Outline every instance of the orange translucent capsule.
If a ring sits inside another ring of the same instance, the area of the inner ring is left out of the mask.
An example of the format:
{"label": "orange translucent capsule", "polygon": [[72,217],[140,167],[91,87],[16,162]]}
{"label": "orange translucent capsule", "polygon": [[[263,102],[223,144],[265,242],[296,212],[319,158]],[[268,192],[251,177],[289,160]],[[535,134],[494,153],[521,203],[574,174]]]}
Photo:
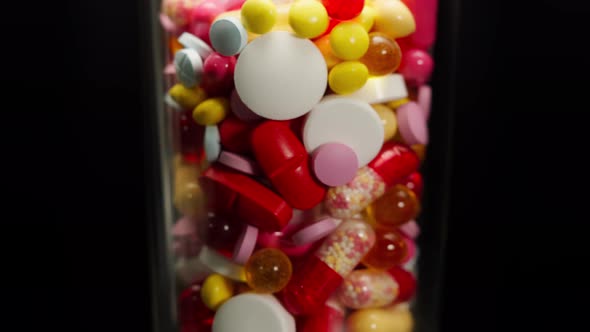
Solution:
{"label": "orange translucent capsule", "polygon": [[416,218],[420,210],[420,203],[414,192],[400,183],[392,188],[383,196],[374,202],[369,208],[369,213],[375,220],[379,224],[386,226],[398,226]]}
{"label": "orange translucent capsule", "polygon": [[330,35],[328,34],[313,41],[322,54],[323,55],[328,68],[331,68],[343,61],[335,56],[332,50],[330,43]]}
{"label": "orange translucent capsule", "polygon": [[377,32],[369,33],[369,48],[360,61],[366,65],[371,75],[385,75],[394,72],[400,65],[402,56],[402,52],[396,41],[383,33]]}
{"label": "orange translucent capsule", "polygon": [[408,253],[407,244],[403,236],[397,229],[389,227],[378,226],[375,230],[375,235],[376,239],[374,245],[364,257],[362,263],[367,267],[380,270],[386,270],[398,265],[402,264]]}
{"label": "orange translucent capsule", "polygon": [[291,278],[292,274],[292,265],[288,257],[282,251],[277,249],[268,248],[259,250],[250,257],[245,266],[246,278],[249,287],[256,292],[265,293],[274,293],[283,289],[287,284]]}
{"label": "orange translucent capsule", "polygon": [[178,51],[184,48],[185,48],[178,40],[177,38],[170,38],[169,43],[169,47],[171,54],[175,54]]}

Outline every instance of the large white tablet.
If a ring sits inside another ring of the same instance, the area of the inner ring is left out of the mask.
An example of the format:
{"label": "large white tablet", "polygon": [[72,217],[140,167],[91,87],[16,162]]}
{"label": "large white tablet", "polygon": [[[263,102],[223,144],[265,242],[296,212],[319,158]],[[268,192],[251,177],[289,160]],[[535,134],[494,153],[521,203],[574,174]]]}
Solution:
{"label": "large white tablet", "polygon": [[348,97],[341,97],[328,97],[314,107],[307,117],[303,129],[303,141],[307,151],[311,153],[322,144],[329,143],[342,143],[353,149],[358,159],[359,167],[365,166],[376,156],[382,147],[384,136],[383,126],[378,115],[368,103]]}
{"label": "large white tablet", "polygon": [[362,88],[346,96],[364,101],[370,104],[384,103],[408,97],[408,93],[403,76],[399,74],[389,74],[389,75],[370,77]]}
{"label": "large white tablet", "polygon": [[255,113],[265,118],[276,120],[286,120],[299,117],[309,112],[314,105],[318,103],[324,94],[327,86],[327,68],[324,58],[314,43],[307,39],[298,37],[287,31],[273,31],[256,38],[245,47],[238,58],[235,69],[234,78],[236,91],[243,102]]}
{"label": "large white tablet", "polygon": [[212,332],[296,332],[295,319],[284,309],[280,303],[274,296],[265,294],[246,293],[231,298],[220,307],[217,311],[214,318],[212,328]]}

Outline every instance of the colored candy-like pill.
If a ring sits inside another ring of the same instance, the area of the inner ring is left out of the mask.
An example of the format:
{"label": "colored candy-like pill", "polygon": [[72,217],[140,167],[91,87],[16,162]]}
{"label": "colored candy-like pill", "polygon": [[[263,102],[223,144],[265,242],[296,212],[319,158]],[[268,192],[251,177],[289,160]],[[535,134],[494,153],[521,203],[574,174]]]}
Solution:
{"label": "colored candy-like pill", "polygon": [[377,15],[376,11],[373,7],[369,5],[365,5],[362,11],[353,21],[359,23],[368,33],[373,28],[376,15]]}
{"label": "colored candy-like pill", "polygon": [[407,36],[414,32],[416,28],[416,23],[412,14],[408,8],[402,1],[382,0],[374,0],[373,5],[377,13],[375,20],[375,29],[388,35],[392,38],[395,39]]}
{"label": "colored candy-like pill", "polygon": [[204,91],[200,87],[188,88],[181,84],[176,84],[168,92],[171,98],[183,108],[186,109],[193,109],[199,104],[206,99],[206,95]]}
{"label": "colored candy-like pill", "polygon": [[340,20],[348,20],[353,18],[359,15],[363,9],[365,2],[364,0],[321,0],[326,9],[330,17]]}
{"label": "colored candy-like pill", "polygon": [[403,75],[410,86],[419,86],[428,82],[434,68],[434,62],[431,57],[427,52],[417,49],[412,49],[410,50],[404,51],[403,57],[398,72]]}
{"label": "colored candy-like pill", "polygon": [[398,226],[416,218],[420,210],[420,206],[419,201],[415,193],[407,187],[398,183],[384,195],[375,201],[370,207],[370,213],[375,219],[377,223],[389,226]]}
{"label": "colored candy-like pill", "polygon": [[255,248],[257,240],[258,233],[258,229],[250,225],[246,225],[241,234],[236,244],[235,249],[233,255],[233,261],[239,264],[245,264],[252,254]]}
{"label": "colored candy-like pill", "polygon": [[335,56],[332,50],[330,43],[330,35],[325,35],[315,40],[314,43],[318,49],[319,49],[323,56],[327,66],[327,68],[331,68],[342,61],[341,59]]}
{"label": "colored candy-like pill", "polygon": [[413,329],[413,319],[410,310],[404,306],[403,308],[385,309],[362,309],[355,312],[350,316],[348,318],[346,322],[346,331],[351,332],[365,332],[369,331],[374,332],[411,332]]}
{"label": "colored candy-like pill", "polygon": [[375,104],[371,107],[376,111],[382,122],[384,131],[384,141],[389,141],[394,137],[396,133],[398,128],[396,116],[392,109],[388,107],[381,104]]}
{"label": "colored candy-like pill", "polygon": [[216,81],[232,80],[236,62],[236,58],[232,56],[225,56],[218,53],[213,52],[206,58],[203,65],[203,69],[205,77],[211,78]]}
{"label": "colored candy-like pill", "polygon": [[211,98],[206,100],[200,104],[194,109],[193,113],[193,117],[196,123],[206,126],[210,126],[215,125],[222,121],[226,116],[229,111],[229,101],[225,98],[217,97],[219,98]]}
{"label": "colored candy-like pill", "polygon": [[224,254],[229,254],[234,249],[233,247],[240,235],[243,229],[243,225],[237,220],[226,217],[218,216],[214,214],[211,214],[201,220],[200,219],[198,230],[200,239],[203,239],[206,245]]}
{"label": "colored candy-like pill", "polygon": [[292,272],[292,266],[288,257],[281,251],[277,249],[268,248],[262,249],[254,253],[248,260],[245,267],[247,283],[255,292],[270,293],[275,293],[283,289],[287,284],[291,278]]}
{"label": "colored candy-like pill", "polygon": [[283,292],[282,299],[286,309],[293,314],[310,314],[321,308],[332,293],[339,287],[343,280],[356,266],[373,245],[375,241],[375,235],[371,227],[361,220],[351,220],[345,221],[329,236],[325,240],[315,254],[309,257],[295,274]]}
{"label": "colored candy-like pill", "polygon": [[293,30],[300,36],[306,38],[315,38],[325,32],[328,27],[328,13],[322,4],[313,0],[301,0],[292,4],[289,13],[289,23]]}
{"label": "colored candy-like pill", "polygon": [[375,230],[375,244],[362,260],[363,264],[368,267],[380,270],[386,270],[395,266],[402,264],[408,253],[407,244],[402,235],[399,231],[393,228],[377,227]]}
{"label": "colored candy-like pill", "polygon": [[406,143],[412,145],[417,144],[424,145],[428,143],[428,130],[426,120],[424,116],[424,113],[420,105],[414,102],[409,102],[397,108],[397,119],[401,136]]}
{"label": "colored candy-like pill", "polygon": [[356,61],[347,61],[335,65],[330,71],[328,78],[329,86],[335,93],[342,94],[347,94],[352,93],[365,85],[370,73],[367,68],[363,63]]}
{"label": "colored candy-like pill", "polygon": [[360,23],[350,22],[343,22],[334,27],[330,34],[330,43],[333,51],[336,56],[344,60],[356,60],[362,57],[367,52],[369,45],[369,37],[367,32]]}
{"label": "colored candy-like pill", "polygon": [[275,4],[269,0],[246,0],[241,9],[241,21],[246,29],[251,32],[259,34],[263,34],[269,32],[277,21],[277,12]]}
{"label": "colored candy-like pill", "polygon": [[432,99],[432,90],[430,86],[426,85],[423,85],[419,87],[418,91],[417,102],[420,106],[424,115],[424,118],[428,121],[430,114]]}
{"label": "colored candy-like pill", "polygon": [[337,186],[346,184],[354,178],[359,166],[358,158],[354,150],[345,144],[337,143],[326,143],[317,148],[312,155],[312,165],[315,176],[323,183],[329,186]]}
{"label": "colored candy-like pill", "polygon": [[211,26],[209,34],[212,46],[214,47],[216,51],[225,56],[229,56],[237,54],[243,50],[248,41],[248,35],[246,30],[238,18],[231,17],[217,19]]}
{"label": "colored candy-like pill", "polygon": [[232,297],[233,293],[233,285],[232,281],[218,274],[213,274],[204,281],[201,291],[201,298],[203,302],[209,309],[213,310],[217,310],[219,306]]}
{"label": "colored candy-like pill", "polygon": [[377,32],[369,33],[369,46],[367,51],[363,57],[359,60],[367,66],[368,70],[371,75],[383,75],[391,73],[398,69],[402,58],[402,52],[396,41],[385,34]]}
{"label": "colored candy-like pill", "polygon": [[385,271],[372,270],[368,269],[356,270],[349,274],[336,292],[336,298],[345,306],[352,309],[375,308],[382,307],[391,304],[397,297],[399,290],[399,286],[390,274]]}

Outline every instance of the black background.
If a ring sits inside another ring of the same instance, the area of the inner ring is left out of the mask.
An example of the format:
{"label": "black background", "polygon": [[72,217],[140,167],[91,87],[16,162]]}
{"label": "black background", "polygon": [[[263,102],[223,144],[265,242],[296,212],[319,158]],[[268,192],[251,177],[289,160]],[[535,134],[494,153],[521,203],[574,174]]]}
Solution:
{"label": "black background", "polygon": [[[452,154],[450,188],[441,201],[448,201],[447,247],[443,282],[441,330],[462,331],[584,330],[588,294],[587,205],[588,80],[586,43],[590,11],[579,1],[441,1],[441,12],[457,15],[441,19],[435,82],[444,90],[453,92],[435,112],[452,112],[452,142],[431,154]],[[144,122],[147,115],[142,107],[142,62],[146,58],[140,49],[142,9],[146,5],[132,1],[36,1],[3,5],[2,34],[2,102],[4,198],[0,232],[2,251],[0,298],[5,301],[3,317],[20,330],[115,331],[148,331],[150,324],[149,270],[145,199],[146,195]],[[447,42],[456,48],[450,51],[441,42]],[[460,29],[452,38],[453,26]]]}

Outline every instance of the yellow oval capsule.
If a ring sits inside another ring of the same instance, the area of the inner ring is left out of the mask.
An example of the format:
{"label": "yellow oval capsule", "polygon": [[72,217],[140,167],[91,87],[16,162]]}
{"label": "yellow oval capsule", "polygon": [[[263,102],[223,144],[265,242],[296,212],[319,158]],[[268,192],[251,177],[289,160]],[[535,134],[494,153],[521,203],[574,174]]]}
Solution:
{"label": "yellow oval capsule", "polygon": [[335,65],[330,71],[328,78],[329,85],[331,90],[338,94],[348,94],[354,92],[364,86],[368,79],[369,75],[368,69],[363,63],[356,61],[347,61]]}
{"label": "yellow oval capsule", "polygon": [[374,104],[372,106],[379,116],[382,122],[384,130],[384,142],[391,140],[395,135],[397,131],[398,126],[397,125],[397,119],[395,114],[393,110],[386,106],[381,104]]}
{"label": "yellow oval capsule", "polygon": [[374,25],[376,14],[377,16],[377,11],[371,6],[366,4],[363,9],[361,13],[357,17],[353,19],[353,21],[358,23],[368,32],[370,32]]}
{"label": "yellow oval capsule", "polygon": [[202,286],[201,291],[201,298],[203,302],[206,306],[212,310],[216,310],[220,306],[226,301],[233,296],[234,286],[232,281],[218,274],[212,274],[205,280]]}
{"label": "yellow oval capsule", "polygon": [[315,38],[325,32],[328,27],[329,19],[328,14],[324,6],[319,2],[312,0],[302,0],[292,4],[289,13],[289,24],[295,33],[300,36],[306,38]]}
{"label": "yellow oval capsule", "polygon": [[195,122],[201,125],[206,126],[216,125],[224,119],[229,111],[230,104],[227,98],[218,97],[205,100],[196,107],[193,112],[193,118]]}
{"label": "yellow oval capsule", "polygon": [[373,309],[363,309],[355,311],[347,320],[346,324],[348,332],[364,332],[368,331],[375,332],[411,332],[413,328],[414,322],[410,310],[405,306],[400,306],[398,305],[393,308]]}
{"label": "yellow oval capsule", "polygon": [[369,37],[367,32],[361,24],[349,21],[340,23],[335,27],[333,29],[330,34],[330,44],[335,55],[344,60],[356,60],[362,57],[368,49],[369,45]]}
{"label": "yellow oval capsule", "polygon": [[206,99],[206,94],[202,88],[198,87],[192,88],[188,88],[181,84],[175,84],[168,92],[171,98],[176,102],[182,107],[186,109],[192,109],[202,102]]}
{"label": "yellow oval capsule", "polygon": [[407,98],[403,98],[391,101],[387,103],[387,106],[394,110],[407,103],[411,100],[410,99],[406,97]]}
{"label": "yellow oval capsule", "polygon": [[415,31],[416,27],[415,21],[413,15],[407,6],[402,1],[380,0],[375,0],[373,3],[376,13],[374,26],[375,30],[386,34],[395,39],[407,36]]}
{"label": "yellow oval capsule", "polygon": [[270,0],[246,0],[241,9],[241,22],[248,31],[258,34],[262,34],[271,30],[277,21],[277,12],[275,4]]}

